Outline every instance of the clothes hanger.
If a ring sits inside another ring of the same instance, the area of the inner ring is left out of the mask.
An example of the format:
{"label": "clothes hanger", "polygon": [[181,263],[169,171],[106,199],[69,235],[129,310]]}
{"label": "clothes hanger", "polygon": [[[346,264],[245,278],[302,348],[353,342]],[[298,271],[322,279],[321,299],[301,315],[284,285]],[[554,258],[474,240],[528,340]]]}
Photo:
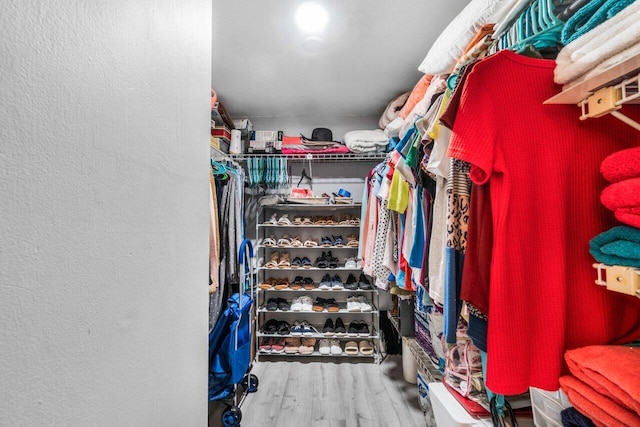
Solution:
{"label": "clothes hanger", "polygon": [[555,14],[553,0],[533,0],[522,12],[515,20],[509,29],[502,34],[497,40],[495,44],[490,48],[490,52],[494,53],[499,50],[509,49],[519,52],[524,52],[529,44],[538,50],[557,47],[560,41],[561,31],[564,24]]}
{"label": "clothes hanger", "polygon": [[309,183],[313,182],[312,181],[312,179],[308,174],[307,176],[306,168],[303,167],[300,179],[297,184],[296,187],[300,187],[301,184],[304,178],[308,179]]}
{"label": "clothes hanger", "polygon": [[210,161],[211,165],[211,169],[212,173],[217,179],[221,180],[225,180],[229,179],[229,176],[227,172],[228,171],[227,166],[219,162],[215,161],[212,158]]}

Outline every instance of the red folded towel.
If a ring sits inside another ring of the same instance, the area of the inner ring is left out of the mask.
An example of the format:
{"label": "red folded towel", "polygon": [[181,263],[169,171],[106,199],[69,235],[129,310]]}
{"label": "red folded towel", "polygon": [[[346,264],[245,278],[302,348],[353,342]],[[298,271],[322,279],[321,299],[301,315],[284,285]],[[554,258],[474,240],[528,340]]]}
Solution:
{"label": "red folded towel", "polygon": [[596,426],[601,427],[623,427],[640,426],[640,416],[618,405],[610,399],[597,392],[587,385],[573,376],[567,375],[559,378],[560,386],[573,406],[582,414],[591,419]]}
{"label": "red folded towel", "polygon": [[604,206],[613,211],[616,218],[623,223],[635,227],[640,228],[640,178],[630,178],[614,183],[608,186],[602,191],[600,199]]}
{"label": "red folded towel", "polygon": [[600,169],[605,179],[612,183],[631,178],[640,177],[640,146],[628,149],[618,151],[606,157],[602,163]]}
{"label": "red folded towel", "polygon": [[[573,375],[600,394],[608,396],[616,403],[635,413],[640,418],[640,348],[634,347],[607,345],[593,345],[566,351],[565,358],[568,368]],[[640,426],[640,422],[634,425]]]}

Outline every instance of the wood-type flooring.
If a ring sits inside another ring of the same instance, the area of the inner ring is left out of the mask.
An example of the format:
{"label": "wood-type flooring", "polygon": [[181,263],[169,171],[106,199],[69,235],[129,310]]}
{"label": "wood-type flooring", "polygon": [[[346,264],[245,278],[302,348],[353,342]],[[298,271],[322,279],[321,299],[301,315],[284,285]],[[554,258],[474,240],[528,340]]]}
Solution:
{"label": "wood-type flooring", "polygon": [[[404,381],[401,356],[388,356],[380,365],[373,363],[293,362],[259,362],[254,364],[252,371],[259,379],[258,391],[247,396],[241,407],[242,415],[241,427],[404,427],[425,426],[424,416],[419,405],[417,386]],[[220,426],[220,403],[215,401],[210,411],[209,426]]]}

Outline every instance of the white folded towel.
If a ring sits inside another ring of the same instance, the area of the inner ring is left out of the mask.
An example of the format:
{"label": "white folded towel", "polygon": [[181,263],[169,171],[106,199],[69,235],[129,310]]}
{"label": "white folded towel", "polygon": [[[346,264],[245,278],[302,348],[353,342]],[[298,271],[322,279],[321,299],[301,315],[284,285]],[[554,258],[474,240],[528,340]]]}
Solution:
{"label": "white folded towel", "polygon": [[640,0],[637,0],[613,17],[567,45],[559,52],[556,61],[556,67],[554,71],[554,81],[559,84],[565,84],[575,80],[609,58],[627,49],[640,41]]}
{"label": "white folded towel", "polygon": [[640,42],[619,53],[606,60],[591,70],[572,81],[567,83],[567,86],[572,86],[582,81],[587,80],[604,72],[624,61],[630,58],[640,55]]}

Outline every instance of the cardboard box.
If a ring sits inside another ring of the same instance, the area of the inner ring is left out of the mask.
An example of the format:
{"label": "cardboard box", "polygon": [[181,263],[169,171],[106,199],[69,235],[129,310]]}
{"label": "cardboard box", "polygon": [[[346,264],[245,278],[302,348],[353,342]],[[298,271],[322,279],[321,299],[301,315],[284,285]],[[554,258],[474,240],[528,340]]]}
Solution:
{"label": "cardboard box", "polygon": [[221,126],[211,127],[211,135],[215,137],[224,138],[228,141],[232,140],[231,139],[231,134],[230,129],[226,126]]}
{"label": "cardboard box", "polygon": [[252,131],[250,134],[250,138],[247,150],[248,153],[273,153],[282,149],[283,131]]}
{"label": "cardboard box", "polygon": [[224,153],[229,153],[229,151],[230,141],[224,138],[217,137],[211,136],[210,139],[210,146]]}

